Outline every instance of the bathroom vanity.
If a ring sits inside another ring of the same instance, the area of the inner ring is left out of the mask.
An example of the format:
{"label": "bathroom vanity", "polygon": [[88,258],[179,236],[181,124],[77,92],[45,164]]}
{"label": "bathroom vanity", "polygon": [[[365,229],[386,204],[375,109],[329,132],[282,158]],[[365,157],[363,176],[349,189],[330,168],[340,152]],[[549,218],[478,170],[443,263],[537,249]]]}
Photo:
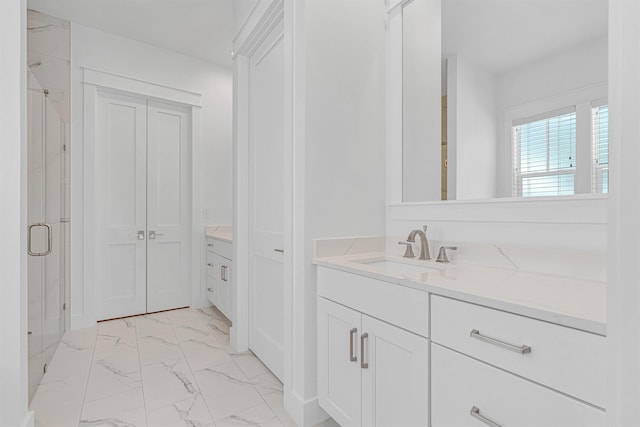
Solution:
{"label": "bathroom vanity", "polygon": [[231,227],[225,226],[218,226],[216,227],[206,227],[205,233],[206,239],[206,270],[207,274],[206,285],[207,296],[208,300],[222,312],[228,319],[232,321],[233,317],[230,300],[233,273],[232,260],[232,232]]}
{"label": "bathroom vanity", "polygon": [[405,258],[379,251],[319,258],[316,254],[318,307],[318,381],[320,406],[342,426],[400,425],[405,426],[600,426],[605,425],[605,397],[606,286],[604,282],[452,262],[447,264]]}

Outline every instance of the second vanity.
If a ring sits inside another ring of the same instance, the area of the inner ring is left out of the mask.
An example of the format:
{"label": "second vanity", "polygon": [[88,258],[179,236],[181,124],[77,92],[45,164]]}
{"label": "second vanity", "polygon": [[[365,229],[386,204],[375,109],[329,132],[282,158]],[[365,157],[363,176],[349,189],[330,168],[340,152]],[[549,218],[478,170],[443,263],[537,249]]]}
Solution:
{"label": "second vanity", "polygon": [[446,264],[408,259],[381,253],[364,253],[316,258],[318,297],[318,379],[320,405],[342,426],[504,426],[605,426],[606,286],[603,282],[459,263]]}
{"label": "second vanity", "polygon": [[223,313],[229,320],[233,320],[233,314],[231,309],[232,275],[232,230],[230,226],[209,226],[205,228],[206,248],[206,266],[207,278],[206,283],[207,299]]}

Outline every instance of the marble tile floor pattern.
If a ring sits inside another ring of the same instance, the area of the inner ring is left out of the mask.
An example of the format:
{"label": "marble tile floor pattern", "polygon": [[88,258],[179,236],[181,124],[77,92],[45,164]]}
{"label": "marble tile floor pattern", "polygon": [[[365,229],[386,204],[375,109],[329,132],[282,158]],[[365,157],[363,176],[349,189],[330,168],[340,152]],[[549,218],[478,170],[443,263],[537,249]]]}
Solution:
{"label": "marble tile floor pattern", "polygon": [[282,385],[251,352],[235,353],[228,343],[229,327],[221,315],[212,308],[200,309],[183,309],[103,322],[94,327],[66,333],[30,405],[36,413],[36,427],[104,426],[115,427],[246,426],[296,426],[283,408]]}

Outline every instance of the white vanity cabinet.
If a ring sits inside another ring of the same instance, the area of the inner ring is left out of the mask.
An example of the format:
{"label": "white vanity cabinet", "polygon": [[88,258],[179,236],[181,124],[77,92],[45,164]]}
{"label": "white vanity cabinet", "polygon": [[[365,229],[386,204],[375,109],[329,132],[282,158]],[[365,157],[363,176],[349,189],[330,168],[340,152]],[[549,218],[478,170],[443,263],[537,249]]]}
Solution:
{"label": "white vanity cabinet", "polygon": [[230,300],[232,271],[232,265],[231,258],[232,248],[230,242],[208,237],[206,239],[207,248],[206,263],[207,279],[206,283],[207,289],[207,296],[210,302],[218,308],[229,320],[233,320],[232,316]]}
{"label": "white vanity cabinet", "polygon": [[519,426],[605,426],[605,412],[601,409],[605,403],[605,337],[453,299],[431,295],[431,365],[432,427],[443,427],[464,425]]}
{"label": "white vanity cabinet", "polygon": [[[318,284],[318,384],[320,405],[342,426],[428,426],[428,339],[385,321],[389,318],[401,319],[403,308],[422,303],[421,318],[424,318],[424,326],[417,329],[427,332],[428,299],[426,293],[406,288],[407,293],[399,295],[408,300],[388,301],[385,309],[374,293],[396,285],[347,273],[320,268]],[[356,309],[342,305],[361,294],[361,304],[351,303],[360,307]],[[359,294],[358,290],[361,286],[368,287],[373,293]],[[376,318],[369,314],[373,311],[381,317]]]}

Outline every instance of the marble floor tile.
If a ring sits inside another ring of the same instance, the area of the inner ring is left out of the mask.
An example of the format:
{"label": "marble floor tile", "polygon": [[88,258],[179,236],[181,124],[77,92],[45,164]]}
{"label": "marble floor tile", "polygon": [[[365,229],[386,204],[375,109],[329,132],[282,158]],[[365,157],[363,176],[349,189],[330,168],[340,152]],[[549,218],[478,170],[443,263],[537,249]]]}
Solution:
{"label": "marble floor tile", "polygon": [[152,335],[147,335],[138,337],[138,345],[141,365],[144,365],[157,363],[166,359],[172,359],[181,357],[183,353],[175,337]]}
{"label": "marble floor tile", "polygon": [[229,362],[210,367],[194,372],[194,374],[199,385],[202,393],[215,421],[231,416],[245,410],[264,403],[264,401],[253,385],[234,362]]}
{"label": "marble floor tile", "polygon": [[232,362],[232,358],[215,338],[211,337],[194,338],[179,342],[189,365],[193,371],[198,371],[208,367],[223,363]]}
{"label": "marble floor tile", "polygon": [[175,359],[166,359],[154,364],[142,366],[142,373],[144,396],[147,410],[153,410],[196,397],[200,395],[200,390],[186,361],[182,357]]}
{"label": "marble floor tile", "polygon": [[262,404],[237,413],[220,420],[216,421],[216,427],[260,426],[263,427],[283,427],[283,424],[267,404]]}
{"label": "marble floor tile", "polygon": [[231,357],[234,361],[248,378],[252,378],[270,372],[266,367],[253,353],[249,351],[250,352],[236,353],[231,354]]}
{"label": "marble floor tile", "polygon": [[283,394],[283,385],[271,372],[267,371],[267,372],[254,376],[250,380],[258,392],[263,396],[274,394],[281,395]]}
{"label": "marble floor tile", "polygon": [[[210,307],[202,309],[183,309],[103,322],[96,327],[67,332],[29,406],[35,413],[37,427],[97,426],[120,427],[223,427],[227,426],[294,427],[295,423],[283,408],[283,385],[252,352],[236,353],[229,344],[229,322],[216,309]],[[321,427],[337,427],[329,421]]]}
{"label": "marble floor tile", "polygon": [[95,359],[92,366],[85,397],[85,402],[90,402],[112,396],[135,390],[141,391],[142,385],[140,371],[140,363],[137,353],[128,352],[123,354],[111,355],[108,357]]}
{"label": "marble floor tile", "polygon": [[215,425],[204,399],[201,395],[196,395],[185,400],[177,402],[152,410],[148,410],[148,423],[149,427],[179,427],[183,426],[190,427],[214,427]]}
{"label": "marble floor tile", "polygon": [[270,393],[270,394],[263,396],[263,398],[285,427],[297,427],[295,422],[286,411],[284,407],[283,397],[282,393]]}

